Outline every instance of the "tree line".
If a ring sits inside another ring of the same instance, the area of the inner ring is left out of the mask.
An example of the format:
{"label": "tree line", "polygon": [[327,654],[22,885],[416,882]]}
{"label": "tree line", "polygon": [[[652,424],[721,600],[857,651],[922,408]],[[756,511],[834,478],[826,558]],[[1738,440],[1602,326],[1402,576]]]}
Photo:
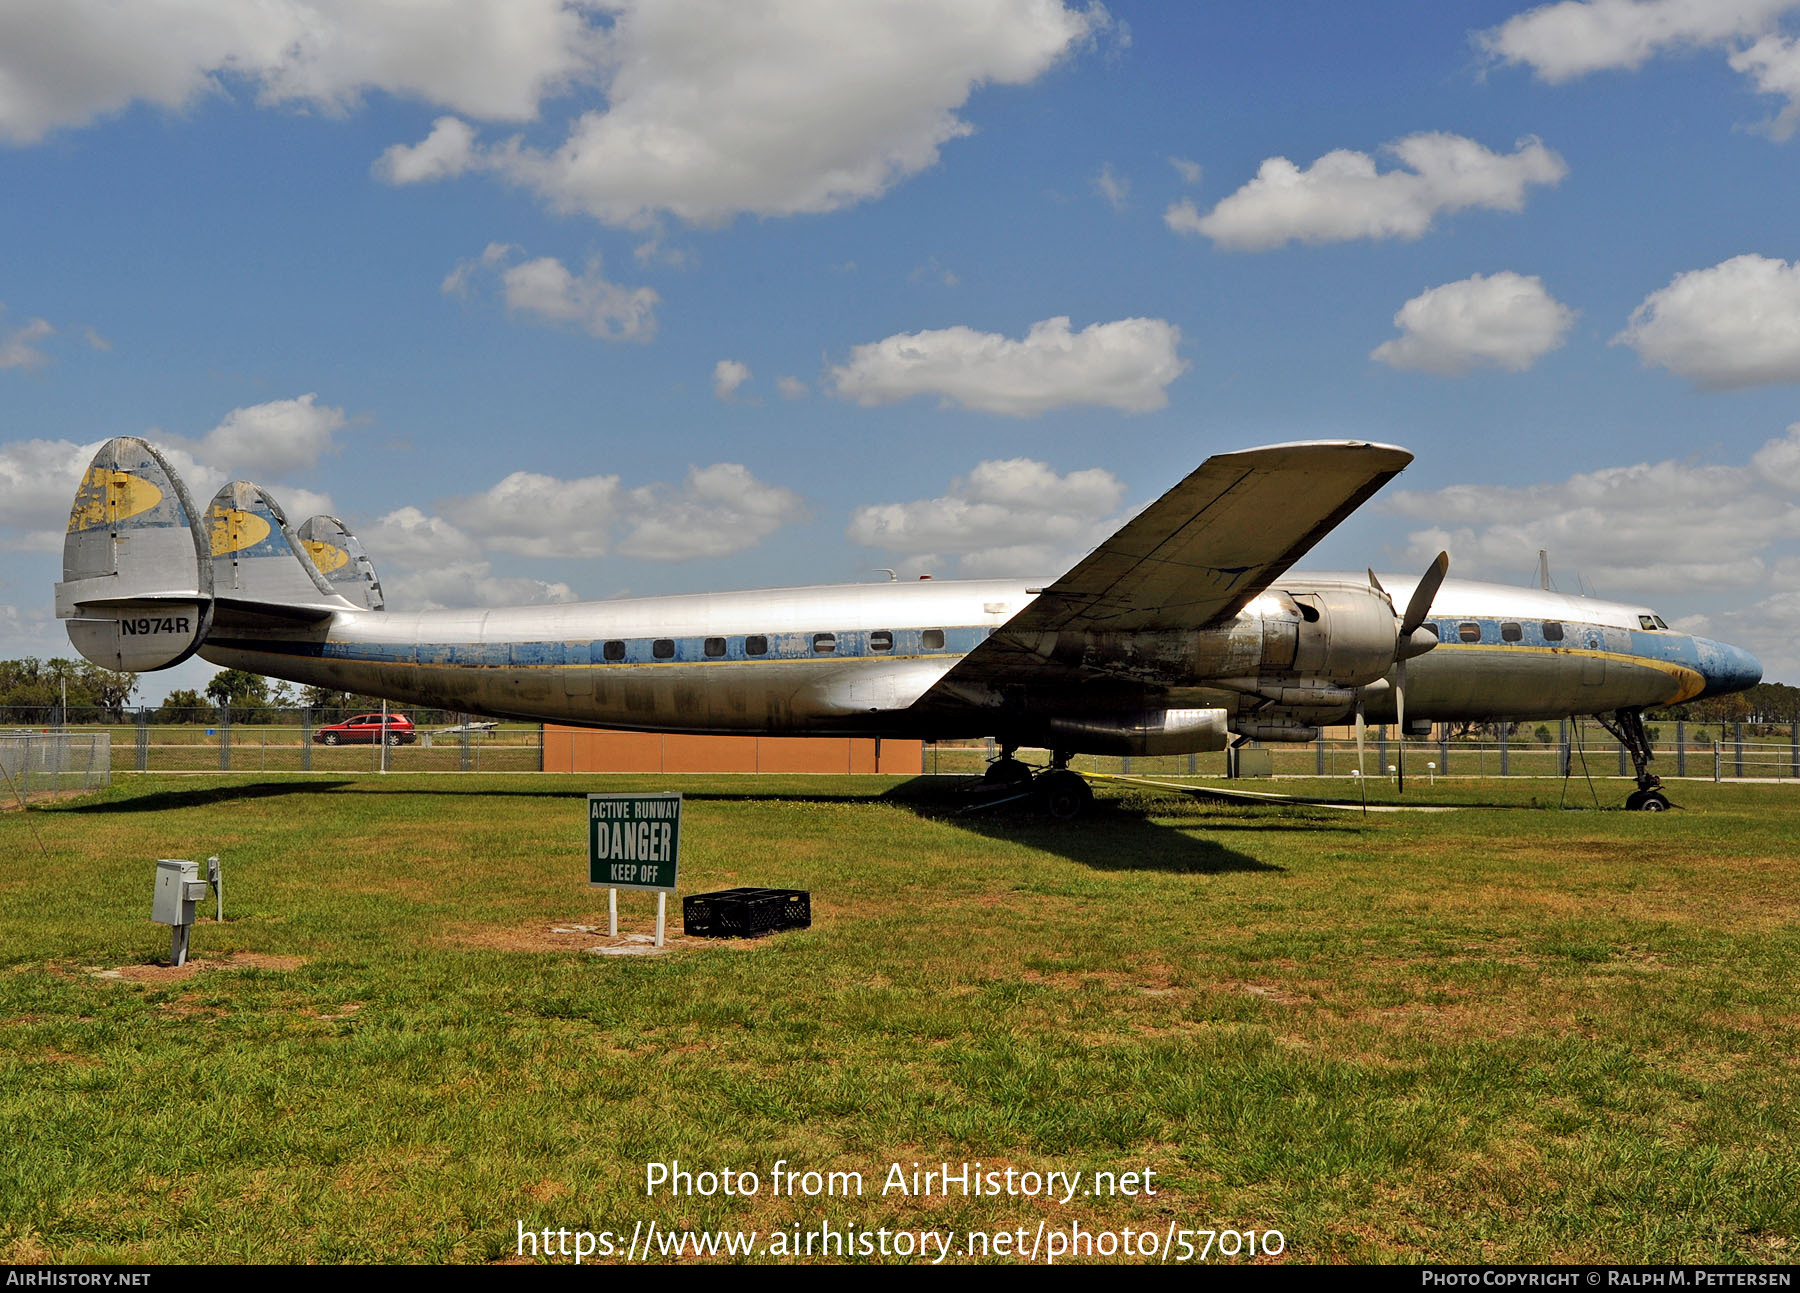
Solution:
{"label": "tree line", "polygon": [[[109,670],[85,661],[28,658],[0,662],[0,723],[38,726],[49,722],[118,724],[135,721],[137,714],[129,702],[140,677],[135,673]],[[238,669],[225,669],[213,677],[202,690],[176,689],[149,713],[149,722],[161,725],[229,722],[259,725],[300,724],[302,709],[312,709],[315,722],[331,722],[352,714],[381,710],[382,699],[327,687],[297,686]],[[445,710],[407,709],[416,723],[440,724],[452,721]]]}

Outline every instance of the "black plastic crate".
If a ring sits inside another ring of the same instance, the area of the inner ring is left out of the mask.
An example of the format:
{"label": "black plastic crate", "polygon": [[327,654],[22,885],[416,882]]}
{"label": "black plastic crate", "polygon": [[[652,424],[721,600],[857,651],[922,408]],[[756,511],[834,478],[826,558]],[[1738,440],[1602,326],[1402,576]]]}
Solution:
{"label": "black plastic crate", "polygon": [[785,930],[810,927],[810,896],[807,891],[742,887],[683,897],[683,924],[686,935],[712,937],[746,937]]}

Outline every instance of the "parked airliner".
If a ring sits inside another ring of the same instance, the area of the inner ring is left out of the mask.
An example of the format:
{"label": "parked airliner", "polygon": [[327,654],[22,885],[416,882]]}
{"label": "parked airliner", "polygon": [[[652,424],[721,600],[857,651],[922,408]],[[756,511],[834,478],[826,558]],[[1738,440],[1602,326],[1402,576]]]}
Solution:
{"label": "parked airliner", "polygon": [[[1743,649],[1673,631],[1648,607],[1447,578],[1447,554],[1415,577],[1295,573],[1291,564],[1412,460],[1404,448],[1356,441],[1299,442],[1214,455],[1060,578],[884,582],[480,610],[388,611],[371,561],[341,520],[317,515],[295,529],[265,490],[243,481],[227,484],[201,512],[164,456],[142,439],[121,436],[102,445],[76,491],[55,602],[76,648],[93,663],[134,672],[168,667],[190,656],[279,678],[475,714],[634,730],[720,734],[818,734],[935,739],[993,736],[1001,747],[989,781],[1035,785],[1054,816],[1079,813],[1090,791],[1068,764],[1074,753],[1175,754],[1220,750],[1233,740],[1308,741],[1325,725],[1373,720],[1417,730],[1434,721],[1538,720],[1595,713],[1627,744],[1638,772],[1629,808],[1666,808],[1641,720],[1643,709],[1744,689],[1761,680],[1761,665]],[[1026,746],[1051,750],[1050,767],[1035,772],[1015,757]]]}

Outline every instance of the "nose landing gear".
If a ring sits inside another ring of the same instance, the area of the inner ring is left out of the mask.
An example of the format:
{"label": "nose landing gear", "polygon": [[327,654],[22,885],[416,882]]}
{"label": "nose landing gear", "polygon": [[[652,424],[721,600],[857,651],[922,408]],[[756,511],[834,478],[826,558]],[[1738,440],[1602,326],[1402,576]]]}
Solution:
{"label": "nose landing gear", "polygon": [[1643,722],[1641,709],[1621,709],[1613,712],[1594,715],[1601,725],[1625,747],[1633,762],[1638,788],[1628,796],[1625,804],[1626,810],[1657,812],[1669,810],[1672,806],[1662,789],[1662,779],[1649,771],[1649,765],[1654,756]]}

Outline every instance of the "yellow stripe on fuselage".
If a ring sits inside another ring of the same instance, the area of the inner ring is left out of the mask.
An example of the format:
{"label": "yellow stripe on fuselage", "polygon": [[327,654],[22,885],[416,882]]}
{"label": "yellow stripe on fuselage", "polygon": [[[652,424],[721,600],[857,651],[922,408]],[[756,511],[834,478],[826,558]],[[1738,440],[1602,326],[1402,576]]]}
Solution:
{"label": "yellow stripe on fuselage", "polygon": [[1677,704],[1700,694],[1706,688],[1706,679],[1699,672],[1685,665],[1648,656],[1578,647],[1545,647],[1525,644],[1443,642],[1432,650],[1495,654],[1525,653],[1549,656],[1568,656],[1598,659],[1648,668],[1664,674],[1682,684],[1682,692],[1665,703]]}

